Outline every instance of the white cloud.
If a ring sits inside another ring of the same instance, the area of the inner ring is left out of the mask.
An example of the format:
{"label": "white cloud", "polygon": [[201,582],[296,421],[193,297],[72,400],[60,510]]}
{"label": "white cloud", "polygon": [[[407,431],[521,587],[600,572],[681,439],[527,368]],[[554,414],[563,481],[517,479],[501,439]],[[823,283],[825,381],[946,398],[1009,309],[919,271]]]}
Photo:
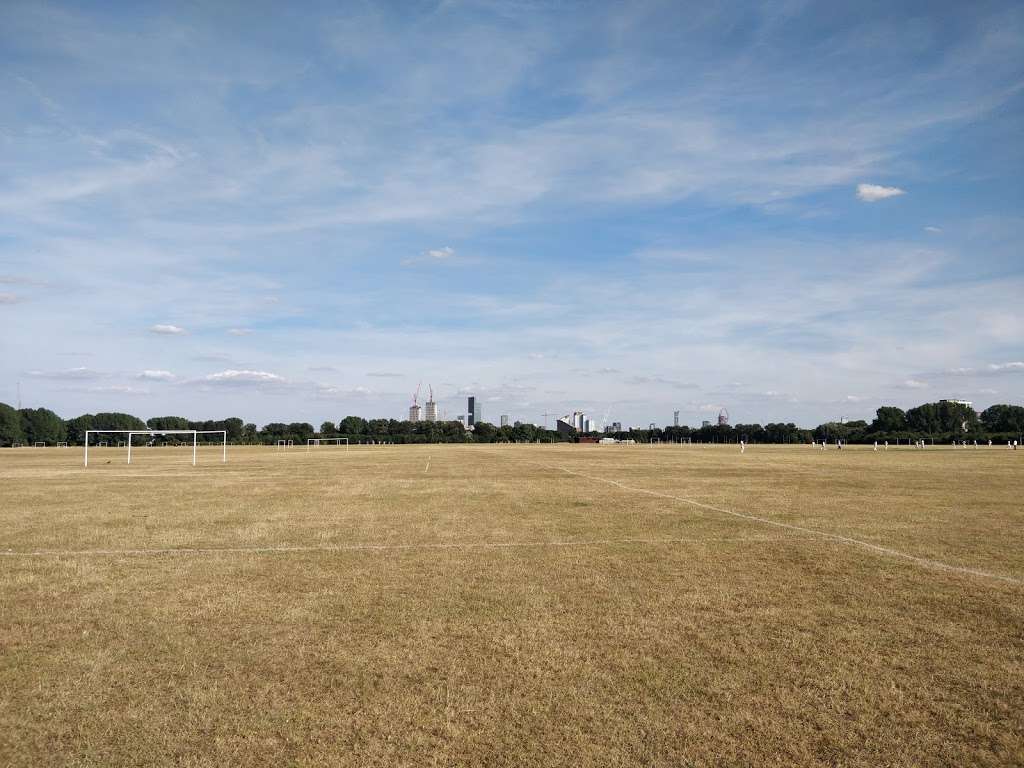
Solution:
{"label": "white cloud", "polygon": [[318,399],[342,400],[351,399],[364,399],[373,395],[374,391],[362,386],[358,386],[351,388],[346,388],[330,385],[319,385],[316,389],[315,394]]}
{"label": "white cloud", "polygon": [[697,385],[692,383],[658,376],[633,376],[626,379],[626,383],[631,385],[638,386],[663,385],[679,389],[686,389],[697,388]]}
{"label": "white cloud", "polygon": [[145,370],[139,374],[137,378],[144,380],[159,381],[171,381],[177,378],[173,373],[165,370]]}
{"label": "white cloud", "polygon": [[943,232],[942,228],[935,226],[925,226],[924,229],[927,232],[935,234],[941,233]]}
{"label": "white cloud", "polygon": [[208,375],[202,380],[209,383],[224,384],[282,384],[286,382],[284,378],[276,374],[264,371],[244,370],[236,370],[231,369]]}
{"label": "white cloud", "polygon": [[862,183],[857,185],[857,197],[864,202],[874,202],[892,197],[906,194],[904,190],[897,187],[889,187],[872,184]]}
{"label": "white cloud", "polygon": [[157,324],[150,327],[149,331],[156,334],[165,335],[180,335],[186,333],[185,329],[175,325],[167,324]]}
{"label": "white cloud", "polygon": [[149,389],[133,387],[128,385],[110,385],[108,386],[102,386],[90,387],[88,391],[94,393],[100,393],[124,395],[142,395],[149,394]]}
{"label": "white cloud", "polygon": [[0,293],[0,305],[10,305],[18,303],[21,301],[21,298],[17,295],[13,293]]}
{"label": "white cloud", "polygon": [[1017,361],[1002,363],[991,363],[982,368],[960,367],[945,370],[947,374],[963,376],[1024,372],[1024,362]]}
{"label": "white cloud", "polygon": [[59,380],[92,380],[102,378],[107,375],[85,367],[77,367],[71,369],[60,371],[41,371],[37,370],[27,371],[28,375],[37,378],[41,378]]}
{"label": "white cloud", "polygon": [[986,367],[989,371],[997,373],[1006,372],[1024,372],[1024,362],[1017,361],[998,364],[990,364]]}
{"label": "white cloud", "polygon": [[234,336],[246,336],[252,334],[254,330],[247,328],[232,328],[228,330],[228,334]]}
{"label": "white cloud", "polygon": [[904,381],[902,387],[909,389],[924,389],[929,388],[930,385],[926,382],[921,380],[911,378]]}

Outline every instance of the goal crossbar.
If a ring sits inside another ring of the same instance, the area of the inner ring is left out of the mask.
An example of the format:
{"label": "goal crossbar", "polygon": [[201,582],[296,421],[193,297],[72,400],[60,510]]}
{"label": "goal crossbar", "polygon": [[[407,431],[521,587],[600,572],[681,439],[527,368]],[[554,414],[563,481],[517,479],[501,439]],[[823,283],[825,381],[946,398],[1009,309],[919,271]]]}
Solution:
{"label": "goal crossbar", "polygon": [[131,460],[132,438],[136,435],[158,436],[169,435],[191,435],[193,440],[192,465],[195,466],[197,462],[197,456],[198,436],[206,434],[222,434],[222,462],[226,462],[226,430],[86,430],[84,442],[84,466],[88,467],[89,438],[91,434],[123,434],[127,436],[127,462],[130,466]]}

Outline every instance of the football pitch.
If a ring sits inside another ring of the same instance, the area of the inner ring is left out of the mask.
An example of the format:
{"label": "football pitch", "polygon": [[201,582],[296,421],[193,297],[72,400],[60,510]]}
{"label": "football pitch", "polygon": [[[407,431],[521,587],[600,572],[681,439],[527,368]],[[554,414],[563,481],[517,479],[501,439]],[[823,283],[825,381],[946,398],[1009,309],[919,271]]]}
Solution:
{"label": "football pitch", "polygon": [[427,445],[227,449],[203,447],[193,468],[190,448],[136,448],[127,467],[124,449],[93,448],[85,470],[80,448],[0,450],[0,765],[600,766],[809,765],[833,766],[1021,765],[1024,761],[1024,452],[1001,447],[822,451],[806,446],[655,446]]}

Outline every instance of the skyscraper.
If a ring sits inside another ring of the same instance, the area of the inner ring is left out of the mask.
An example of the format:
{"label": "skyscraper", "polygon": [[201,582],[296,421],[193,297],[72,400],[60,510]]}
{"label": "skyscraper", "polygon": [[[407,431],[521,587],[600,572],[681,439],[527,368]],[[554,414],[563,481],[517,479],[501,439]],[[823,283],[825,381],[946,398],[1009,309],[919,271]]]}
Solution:
{"label": "skyscraper", "polygon": [[437,421],[437,405],[434,399],[432,386],[428,384],[429,398],[425,405],[424,415],[425,421],[432,422]]}
{"label": "skyscraper", "polygon": [[675,412],[674,410],[674,418],[673,423],[675,427],[679,427],[679,417],[680,411],[676,410]]}
{"label": "skyscraper", "polygon": [[478,423],[482,420],[482,414],[481,405],[478,399],[474,396],[468,396],[467,415],[467,426],[471,427]]}
{"label": "skyscraper", "polygon": [[421,409],[419,405],[414,403],[409,409],[409,422],[419,422],[420,420]]}
{"label": "skyscraper", "polygon": [[504,427],[509,425],[509,417],[506,413],[500,416],[500,426]]}

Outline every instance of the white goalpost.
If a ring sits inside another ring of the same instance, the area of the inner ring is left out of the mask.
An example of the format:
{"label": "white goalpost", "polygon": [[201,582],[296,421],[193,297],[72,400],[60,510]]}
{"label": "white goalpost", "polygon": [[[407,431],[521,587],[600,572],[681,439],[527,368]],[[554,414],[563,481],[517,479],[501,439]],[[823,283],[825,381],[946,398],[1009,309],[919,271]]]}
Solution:
{"label": "white goalpost", "polygon": [[349,447],[349,439],[344,437],[337,437],[333,438],[307,438],[307,452],[313,447],[332,443],[340,447],[343,442],[347,451]]}
{"label": "white goalpost", "polygon": [[[222,434],[222,463],[226,463],[226,430],[86,430],[84,442],[84,466],[88,468],[88,458],[90,434],[122,434],[127,436],[126,440],[118,442],[127,446],[127,464],[131,465],[132,443],[133,436],[141,434],[152,437],[164,435],[192,435],[192,466],[197,465],[197,458],[198,436],[206,434]],[[96,447],[107,447],[107,441],[100,441]]]}

